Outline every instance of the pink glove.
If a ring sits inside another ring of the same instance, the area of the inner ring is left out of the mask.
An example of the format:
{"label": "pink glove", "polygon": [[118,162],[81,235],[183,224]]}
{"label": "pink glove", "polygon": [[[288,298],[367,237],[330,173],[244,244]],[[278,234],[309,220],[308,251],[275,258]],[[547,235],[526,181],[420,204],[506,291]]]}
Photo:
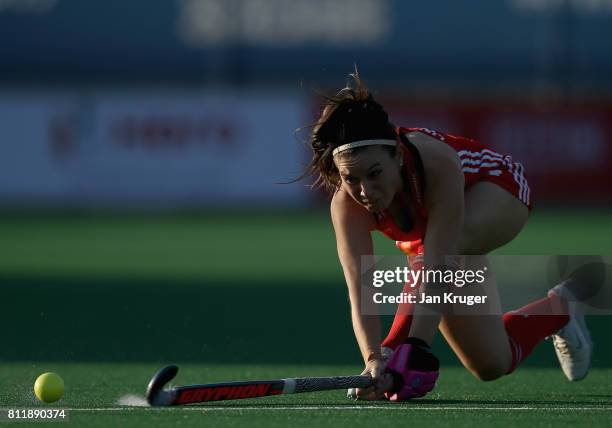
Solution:
{"label": "pink glove", "polygon": [[404,401],[413,398],[424,396],[434,388],[437,379],[439,375],[439,360],[432,354],[428,345],[422,340],[415,338],[408,338],[405,343],[396,348],[387,364],[385,372],[393,374],[396,386],[393,391],[387,392],[384,395],[391,401]]}

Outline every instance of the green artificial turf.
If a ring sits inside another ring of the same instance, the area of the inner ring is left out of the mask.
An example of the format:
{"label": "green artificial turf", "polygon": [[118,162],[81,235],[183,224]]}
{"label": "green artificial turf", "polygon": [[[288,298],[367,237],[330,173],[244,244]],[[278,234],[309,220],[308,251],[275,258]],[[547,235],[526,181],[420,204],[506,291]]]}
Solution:
{"label": "green artificial turf", "polygon": [[[545,426],[574,425],[607,426],[611,420],[612,402],[609,386],[612,381],[612,369],[595,369],[585,381],[574,383],[566,382],[559,369],[527,368],[494,382],[480,382],[459,367],[444,367],[435,391],[425,398],[398,404],[386,402],[354,402],[346,400],[344,390],[211,403],[191,406],[159,409],[121,405],[118,400],[127,395],[143,397],[145,385],[157,366],[151,364],[101,363],[53,363],[37,362],[4,364],[0,373],[0,396],[1,408],[68,408],[71,425],[99,427],[117,425],[122,427],[151,426],[219,426],[238,427],[317,426],[332,427],[422,425],[438,427],[483,425],[488,426]],[[175,383],[180,384],[246,379],[274,379],[299,375],[338,375],[355,373],[359,366],[344,366],[183,364]],[[43,405],[34,398],[31,388],[37,373],[53,370],[63,375],[66,385],[65,397],[55,404]]]}
{"label": "green artificial turf", "polygon": [[[46,277],[83,276],[89,278],[125,278],[182,280],[205,279],[219,281],[251,279],[262,281],[298,278],[311,280],[314,286],[320,281],[342,280],[342,273],[338,263],[333,230],[327,212],[287,213],[211,214],[180,216],[68,216],[0,217],[0,273],[11,273]],[[536,210],[520,235],[512,242],[496,251],[497,254],[612,254],[612,214],[605,211],[578,211]],[[377,254],[398,254],[391,240],[376,233],[375,240]]]}
{"label": "green artificial turf", "polygon": [[[32,385],[38,373],[56,370],[66,381],[66,396],[52,407],[71,408],[70,422],[77,426],[376,426],[405,424],[435,426],[508,426],[609,425],[612,420],[612,346],[608,345],[610,317],[593,316],[588,319],[595,343],[594,369],[585,382],[568,383],[558,368],[550,342],[543,342],[516,373],[494,382],[480,383],[462,368],[446,344],[439,338],[433,348],[443,363],[439,385],[424,399],[402,404],[347,402],[342,391],[266,398],[172,409],[160,409],[120,406],[117,400],[127,394],[142,394],[151,375],[164,364],[179,363],[181,370],[176,384],[302,376],[354,374],[361,371],[360,359],[350,323],[349,306],[327,213],[265,213],[141,216],[0,216],[0,320],[3,341],[0,345],[0,408],[41,406],[33,396]],[[496,254],[612,254],[612,221],[609,212],[536,211],[523,233]],[[392,242],[376,236],[377,254],[397,254]]]}

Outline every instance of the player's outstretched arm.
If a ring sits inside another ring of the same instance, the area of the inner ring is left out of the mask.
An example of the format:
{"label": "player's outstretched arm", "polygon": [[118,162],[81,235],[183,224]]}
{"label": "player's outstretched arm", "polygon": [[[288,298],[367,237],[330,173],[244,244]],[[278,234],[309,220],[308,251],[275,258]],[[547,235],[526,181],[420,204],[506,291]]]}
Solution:
{"label": "player's outstretched arm", "polygon": [[380,352],[380,320],[378,315],[364,315],[361,310],[362,297],[361,292],[361,255],[373,255],[373,248],[371,232],[375,225],[371,214],[361,207],[347,194],[340,189],[333,197],[331,205],[331,215],[336,237],[338,253],[348,288],[353,328],[366,367],[363,374],[369,374],[374,378],[376,387],[365,390],[358,390],[358,395],[367,395],[377,390],[381,396],[385,385],[382,384],[385,365]]}
{"label": "player's outstretched arm", "polygon": [[331,203],[331,215],[336,237],[338,255],[348,288],[354,330],[364,362],[380,355],[380,321],[378,316],[364,316],[361,312],[361,289],[360,285],[361,271],[361,256],[373,254],[373,246],[370,232],[373,225],[372,217],[347,194],[340,190],[334,196]]}

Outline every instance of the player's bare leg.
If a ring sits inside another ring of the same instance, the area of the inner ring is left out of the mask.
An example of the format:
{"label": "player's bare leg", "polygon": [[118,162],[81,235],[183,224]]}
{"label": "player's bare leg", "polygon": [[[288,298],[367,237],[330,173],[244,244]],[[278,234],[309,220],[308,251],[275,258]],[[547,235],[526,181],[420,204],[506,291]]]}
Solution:
{"label": "player's bare leg", "polygon": [[528,208],[514,196],[494,183],[488,182],[479,182],[468,189],[465,194],[465,221],[463,230],[458,246],[460,254],[486,254],[506,244],[515,238],[523,228],[527,221],[529,213]]}
{"label": "player's bare leg", "polygon": [[[481,380],[492,380],[511,372],[531,351],[543,338],[556,332],[568,322],[567,304],[563,297],[550,292],[549,296],[503,316],[494,315],[496,308],[480,306],[467,316],[449,315],[442,319],[439,328],[465,367]],[[485,254],[503,245],[513,239],[520,231],[527,220],[528,210],[518,199],[492,183],[479,183],[466,192],[466,223],[460,246],[461,252],[465,254]],[[497,287],[492,277],[490,283],[479,291],[472,289],[475,293],[485,293],[493,304],[497,301]]]}
{"label": "player's bare leg", "polygon": [[[482,380],[492,380],[500,377],[509,372],[512,366],[512,353],[499,306],[495,279],[490,275],[485,286],[470,285],[469,293],[482,296],[487,296],[487,306],[475,305],[467,310],[464,305],[456,305],[449,311],[452,315],[445,315],[438,326],[440,331],[463,365],[475,376]],[[482,266],[466,266],[466,269],[482,269]],[[481,265],[487,257],[481,256],[479,261]]]}

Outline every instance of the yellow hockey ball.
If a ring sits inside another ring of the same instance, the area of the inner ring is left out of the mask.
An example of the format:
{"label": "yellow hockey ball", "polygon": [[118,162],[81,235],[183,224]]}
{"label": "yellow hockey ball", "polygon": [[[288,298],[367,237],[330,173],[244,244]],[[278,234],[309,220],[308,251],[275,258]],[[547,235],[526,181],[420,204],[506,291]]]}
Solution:
{"label": "yellow hockey ball", "polygon": [[34,386],[34,391],[37,398],[46,403],[51,403],[59,400],[63,396],[64,390],[64,381],[57,373],[48,372],[40,375],[36,380]]}

